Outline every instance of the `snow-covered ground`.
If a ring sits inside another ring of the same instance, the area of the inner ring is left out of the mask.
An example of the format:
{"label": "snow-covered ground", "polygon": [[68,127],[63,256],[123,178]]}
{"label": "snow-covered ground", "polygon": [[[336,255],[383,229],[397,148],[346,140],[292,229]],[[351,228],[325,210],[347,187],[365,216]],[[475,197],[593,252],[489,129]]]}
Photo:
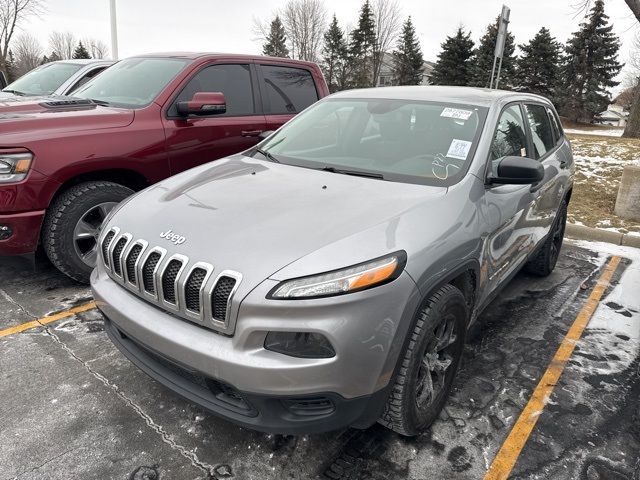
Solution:
{"label": "snow-covered ground", "polygon": [[575,129],[565,128],[564,131],[570,134],[591,135],[602,136],[610,136],[619,137],[623,135],[624,129],[620,128],[612,129]]}

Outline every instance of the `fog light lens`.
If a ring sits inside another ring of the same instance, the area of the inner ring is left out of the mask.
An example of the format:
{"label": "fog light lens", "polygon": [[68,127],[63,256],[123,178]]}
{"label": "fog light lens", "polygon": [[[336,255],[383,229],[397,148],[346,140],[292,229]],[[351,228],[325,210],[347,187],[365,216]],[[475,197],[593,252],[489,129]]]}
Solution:
{"label": "fog light lens", "polygon": [[10,226],[6,225],[0,225],[0,241],[3,240],[9,239],[13,234],[12,228]]}
{"label": "fog light lens", "polygon": [[266,338],[264,346],[268,350],[299,358],[330,358],[335,356],[335,351],[329,341],[322,334],[311,332],[269,332]]}

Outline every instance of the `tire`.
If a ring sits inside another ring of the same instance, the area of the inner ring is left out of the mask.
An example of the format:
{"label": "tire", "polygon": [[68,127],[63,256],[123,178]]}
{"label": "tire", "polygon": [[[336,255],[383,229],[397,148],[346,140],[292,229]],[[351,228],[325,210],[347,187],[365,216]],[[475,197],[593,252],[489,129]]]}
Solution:
{"label": "tire", "polygon": [[552,273],[556,265],[563,240],[567,216],[567,204],[564,200],[559,209],[549,234],[543,245],[535,255],[525,266],[526,271],[537,276],[545,277]]}
{"label": "tire", "polygon": [[54,266],[67,276],[81,283],[88,283],[91,272],[95,264],[96,253],[93,259],[90,250],[91,243],[96,244],[102,222],[104,218],[113,207],[132,194],[132,190],[119,184],[106,181],[92,181],[73,186],[58,196],[49,207],[43,226],[42,241],[45,252]]}
{"label": "tire", "polygon": [[[462,356],[467,320],[469,314],[465,296],[453,285],[445,285],[429,298],[417,314],[390,394],[379,422],[385,426],[404,436],[413,436],[430,426],[439,414],[447,398]],[[439,371],[444,367],[444,371],[437,374],[435,383],[431,367]],[[445,341],[438,342],[438,338],[447,338],[447,330],[450,334],[449,343]],[[430,380],[432,388],[430,396],[428,386]],[[439,343],[446,346],[438,350]]]}

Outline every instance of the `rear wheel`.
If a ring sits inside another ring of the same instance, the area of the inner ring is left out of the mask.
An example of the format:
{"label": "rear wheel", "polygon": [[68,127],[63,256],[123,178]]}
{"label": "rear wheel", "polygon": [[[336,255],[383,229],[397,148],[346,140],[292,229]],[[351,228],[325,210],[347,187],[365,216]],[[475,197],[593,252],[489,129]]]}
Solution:
{"label": "rear wheel", "polygon": [[548,237],[539,251],[525,266],[525,270],[535,275],[542,276],[548,276],[554,269],[558,259],[564,236],[567,214],[567,204],[564,200],[557,214]]}
{"label": "rear wheel", "polygon": [[58,196],[48,210],[43,228],[42,237],[44,249],[49,259],[59,270],[75,280],[84,283],[88,283],[90,274],[97,262],[97,242],[104,219],[115,206],[134,192],[128,188],[112,182],[100,181],[93,181],[76,185]]}
{"label": "rear wheel", "polygon": [[391,393],[379,422],[402,435],[413,436],[429,426],[436,419],[446,400],[462,356],[468,311],[464,295],[453,285],[445,285],[432,295],[417,315]]}

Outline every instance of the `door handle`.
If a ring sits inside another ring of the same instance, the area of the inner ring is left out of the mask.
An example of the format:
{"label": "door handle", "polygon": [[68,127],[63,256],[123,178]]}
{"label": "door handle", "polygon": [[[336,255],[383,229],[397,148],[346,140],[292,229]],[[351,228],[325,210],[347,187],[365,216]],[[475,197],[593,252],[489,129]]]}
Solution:
{"label": "door handle", "polygon": [[246,137],[256,137],[260,135],[263,131],[264,130],[245,130],[241,131],[241,136]]}

